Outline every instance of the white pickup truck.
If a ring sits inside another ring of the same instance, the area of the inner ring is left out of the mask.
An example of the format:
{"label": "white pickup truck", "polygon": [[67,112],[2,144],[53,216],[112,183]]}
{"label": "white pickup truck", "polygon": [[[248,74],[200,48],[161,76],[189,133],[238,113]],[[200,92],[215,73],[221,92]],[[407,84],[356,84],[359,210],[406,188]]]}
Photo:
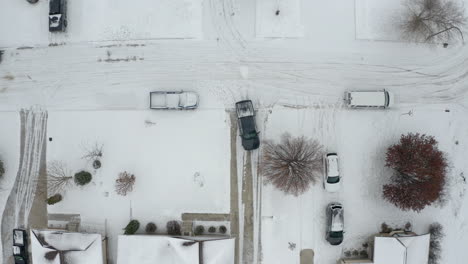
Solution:
{"label": "white pickup truck", "polygon": [[174,91],[156,91],[154,92],[150,92],[150,109],[171,110],[187,110],[196,109],[198,106],[198,94],[194,92]]}

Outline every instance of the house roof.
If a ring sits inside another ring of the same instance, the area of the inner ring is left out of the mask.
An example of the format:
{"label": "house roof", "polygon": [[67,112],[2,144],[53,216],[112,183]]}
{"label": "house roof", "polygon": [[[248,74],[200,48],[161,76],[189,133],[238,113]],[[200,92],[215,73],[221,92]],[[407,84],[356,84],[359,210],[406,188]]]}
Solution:
{"label": "house roof", "polygon": [[155,263],[176,264],[200,264],[200,252],[202,252],[202,260],[204,264],[213,264],[217,263],[234,264],[234,239],[196,240],[185,237],[181,238],[153,235],[120,235],[118,241],[118,249],[117,264],[151,264]]}
{"label": "house roof", "polygon": [[[103,264],[102,245],[101,234],[87,234],[53,230],[32,230],[31,232],[31,251],[33,263],[41,263],[60,264],[59,252],[64,255],[67,262],[72,263]],[[50,253],[51,259],[46,258],[46,253]]]}
{"label": "house roof", "polygon": [[428,264],[429,247],[430,237],[429,233],[424,235],[408,236],[378,237],[375,237],[374,254],[374,264]]}

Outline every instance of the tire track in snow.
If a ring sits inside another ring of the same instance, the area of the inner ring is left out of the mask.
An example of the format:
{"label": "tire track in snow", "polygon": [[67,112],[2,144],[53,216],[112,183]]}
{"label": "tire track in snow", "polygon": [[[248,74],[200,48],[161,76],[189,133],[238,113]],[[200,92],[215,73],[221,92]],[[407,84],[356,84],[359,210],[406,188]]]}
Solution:
{"label": "tire track in snow", "polygon": [[3,260],[7,263],[12,257],[11,249],[12,241],[12,229],[17,227],[28,228],[29,213],[31,211],[35,196],[39,174],[42,165],[41,161],[44,154],[47,119],[47,112],[40,109],[31,109],[27,110],[21,110],[20,114],[22,131],[21,140],[21,146],[20,163],[15,183],[8,199],[7,204],[2,216],[2,237],[1,241],[3,250]]}

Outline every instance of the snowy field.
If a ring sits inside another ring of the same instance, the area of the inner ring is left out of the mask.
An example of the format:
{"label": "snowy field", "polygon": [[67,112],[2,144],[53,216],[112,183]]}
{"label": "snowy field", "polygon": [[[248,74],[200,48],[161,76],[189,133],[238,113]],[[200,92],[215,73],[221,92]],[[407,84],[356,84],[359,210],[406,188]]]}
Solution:
{"label": "snowy field", "polygon": [[[154,220],[162,234],[166,222],[185,212],[229,213],[230,136],[228,111],[240,100],[251,99],[259,110],[257,119],[261,138],[278,139],[283,132],[317,138],[331,151],[339,152],[344,183],[341,193],[331,195],[325,192],[320,182],[299,198],[285,196],[271,187],[260,185],[255,201],[254,259],[262,259],[263,264],[298,263],[300,248],[312,248],[315,252],[315,264],[332,264],[348,249],[359,247],[366,238],[378,231],[381,223],[402,224],[411,220],[416,232],[425,232],[429,223],[440,221],[448,233],[443,248],[443,264],[461,264],[468,256],[464,246],[468,244],[467,205],[464,184],[459,176],[467,169],[463,159],[468,155],[466,126],[468,50],[466,46],[433,47],[396,42],[396,33],[390,25],[402,1],[386,0],[327,1],[287,0],[274,1],[260,0],[166,0],[160,1],[138,0],[69,1],[69,28],[66,34],[49,34],[47,27],[48,2],[41,0],[33,6],[24,0],[4,1],[0,13],[0,49],[4,51],[0,67],[0,119],[2,126],[0,141],[0,155],[8,168],[2,184],[0,209],[4,207],[15,177],[19,158],[19,109],[38,105],[49,112],[47,161],[63,160],[73,172],[86,168],[94,174],[93,182],[82,188],[73,188],[65,194],[64,201],[48,208],[49,213],[80,213],[84,226],[108,229],[110,257],[115,261],[117,236],[132,216],[144,224]],[[383,166],[384,149],[406,132],[424,132],[435,136],[451,161],[449,202],[443,207],[429,207],[419,214],[400,211],[380,198],[381,186],[390,173]],[[388,89],[397,96],[398,108],[383,111],[347,111],[341,108],[343,92],[348,89]],[[194,90],[200,95],[200,108],[192,112],[148,111],[148,93],[153,90]],[[325,207],[331,200],[344,203],[346,232],[343,246],[330,247],[325,240]],[[114,193],[114,183],[118,173],[126,170],[136,175],[135,191],[124,198]],[[103,167],[95,172],[83,157],[83,150],[96,142],[104,145]],[[236,142],[240,197],[247,155]],[[258,152],[253,152],[251,159],[255,186]],[[244,231],[243,210],[248,206],[239,202],[240,230]],[[288,250],[289,242],[297,245]]]}
{"label": "snowy field", "polygon": [[[340,166],[343,183],[341,191],[335,194],[327,193],[323,188],[321,180],[307,192],[299,197],[287,196],[267,185],[262,188],[262,218],[261,222],[263,263],[299,263],[299,251],[304,248],[312,248],[315,252],[315,262],[322,264],[334,264],[346,250],[360,248],[367,239],[380,230],[381,223],[385,222],[392,226],[403,226],[408,220],[412,223],[415,233],[426,233],[430,223],[439,222],[444,226],[446,233],[442,263],[458,263],[462,259],[468,258],[468,254],[464,248],[468,241],[466,234],[467,210],[466,184],[461,177],[468,167],[464,159],[468,154],[467,144],[464,139],[468,133],[464,108],[440,107],[429,107],[404,108],[381,111],[356,111],[341,109],[313,109],[293,110],[281,108],[274,108],[263,136],[276,140],[284,132],[289,132],[293,135],[304,135],[321,141],[328,152],[337,152],[340,157]],[[419,213],[403,212],[382,199],[381,192],[382,186],[388,179],[391,172],[384,167],[385,151],[388,146],[397,142],[401,133],[417,132],[435,136],[442,151],[446,152],[450,161],[450,170],[448,174],[448,202],[442,207],[438,205],[431,206]],[[325,239],[325,206],[331,202],[342,202],[345,212],[345,240],[341,246],[331,246]],[[293,251],[288,248],[289,242],[297,244]],[[410,110],[413,115],[407,115]]]}
{"label": "snowy field", "polygon": [[[49,213],[81,213],[81,221],[86,226],[102,227],[106,222],[109,241],[110,256],[115,262],[117,237],[131,218],[139,220],[144,231],[144,225],[151,221],[157,224],[159,232],[164,233],[166,221],[175,219],[180,220],[181,213],[229,213],[229,181],[230,177],[229,164],[230,154],[229,143],[229,122],[224,111],[146,111],[60,112],[49,113],[48,137],[53,139],[47,146],[47,161],[63,161],[73,173],[83,170],[90,171],[93,175],[92,182],[81,188],[75,187],[65,193],[64,199],[61,203],[48,207]],[[124,197],[117,195],[114,190],[115,181],[119,173],[125,171],[129,172],[137,176],[133,192]],[[96,143],[103,145],[102,169],[94,170],[89,162],[81,158],[87,150]]]}
{"label": "snowy field", "polygon": [[[132,1],[116,0],[95,1],[91,0],[82,0],[80,1],[68,1],[68,28],[66,34],[51,34],[48,30],[48,18],[49,6],[48,1],[41,1],[32,5],[25,1],[10,1],[8,5],[2,4],[0,11],[0,24],[5,25],[0,28],[0,47],[46,45],[50,43],[79,42],[114,40],[175,38],[202,38],[202,0],[161,0],[157,1],[145,0]],[[28,19],[18,19],[19,13],[23,17],[28,17]]]}

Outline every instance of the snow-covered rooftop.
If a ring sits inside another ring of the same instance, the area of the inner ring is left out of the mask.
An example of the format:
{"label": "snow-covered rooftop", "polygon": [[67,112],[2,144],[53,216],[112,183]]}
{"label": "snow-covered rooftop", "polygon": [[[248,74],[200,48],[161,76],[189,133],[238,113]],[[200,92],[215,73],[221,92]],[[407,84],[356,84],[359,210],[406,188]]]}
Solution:
{"label": "snow-covered rooftop", "polygon": [[[31,250],[33,263],[42,263],[61,264],[60,260],[59,253],[64,255],[65,260],[69,263],[103,264],[102,245],[101,234],[92,234],[74,233],[65,231],[49,230],[31,230]],[[49,258],[45,258],[47,253],[51,253]],[[53,252],[58,252],[54,256]]]}
{"label": "snow-covered rooftop", "polygon": [[189,239],[179,238],[164,236],[132,235],[131,236],[119,235],[118,248],[117,264],[150,264],[154,263],[175,264],[200,264],[200,245],[202,248],[204,264],[213,264],[217,263],[230,264],[234,264],[234,239],[221,239],[205,241],[202,242]]}
{"label": "snow-covered rooftop", "polygon": [[375,237],[374,256],[374,264],[428,264],[429,247],[430,235],[426,233],[425,235],[413,236]]}

